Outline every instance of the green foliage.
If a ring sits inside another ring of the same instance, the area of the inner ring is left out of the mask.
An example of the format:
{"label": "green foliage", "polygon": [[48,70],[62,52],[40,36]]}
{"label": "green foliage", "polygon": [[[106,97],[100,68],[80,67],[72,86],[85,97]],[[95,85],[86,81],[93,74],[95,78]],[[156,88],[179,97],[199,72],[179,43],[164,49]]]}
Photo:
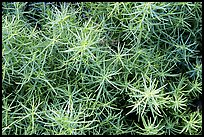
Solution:
{"label": "green foliage", "polygon": [[86,2],[82,3],[54,2],[2,2],[2,135],[30,135],[34,134],[45,135],[57,135],[61,134],[72,135],[121,135],[125,134],[138,135],[165,135],[186,134],[195,135],[202,134],[202,111],[200,106],[194,102],[200,99],[202,95],[202,4],[198,2],[111,2]]}

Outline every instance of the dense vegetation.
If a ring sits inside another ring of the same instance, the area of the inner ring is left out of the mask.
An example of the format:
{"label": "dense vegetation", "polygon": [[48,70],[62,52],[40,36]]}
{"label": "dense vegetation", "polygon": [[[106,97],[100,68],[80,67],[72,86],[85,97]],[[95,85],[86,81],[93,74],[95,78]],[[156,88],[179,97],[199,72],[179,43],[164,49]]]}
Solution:
{"label": "dense vegetation", "polygon": [[122,134],[143,134],[147,135],[162,134],[170,135],[175,134],[202,134],[202,106],[200,101],[202,94],[202,6],[200,2],[120,2],[111,3],[93,2],[76,3],[22,2],[2,2],[2,134],[64,134],[68,135],[85,134],[117,135]]}

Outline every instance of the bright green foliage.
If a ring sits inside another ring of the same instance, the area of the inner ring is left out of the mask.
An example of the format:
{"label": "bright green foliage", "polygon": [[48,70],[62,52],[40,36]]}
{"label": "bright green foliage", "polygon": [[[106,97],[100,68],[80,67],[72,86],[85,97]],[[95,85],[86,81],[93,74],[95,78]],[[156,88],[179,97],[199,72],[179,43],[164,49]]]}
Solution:
{"label": "bright green foliage", "polygon": [[81,3],[73,2],[2,2],[2,134],[9,135],[30,135],[34,134],[47,135],[57,135],[61,134],[70,135],[119,135],[123,134],[140,135],[147,135],[202,134],[202,107],[196,102],[202,95],[202,3],[198,2],[85,2]]}

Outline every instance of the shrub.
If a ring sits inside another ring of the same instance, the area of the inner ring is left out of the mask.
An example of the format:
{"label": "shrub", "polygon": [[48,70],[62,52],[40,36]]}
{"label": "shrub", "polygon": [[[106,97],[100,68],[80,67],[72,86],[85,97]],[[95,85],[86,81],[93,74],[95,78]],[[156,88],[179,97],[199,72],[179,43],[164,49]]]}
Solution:
{"label": "shrub", "polygon": [[123,2],[86,2],[82,3],[72,2],[2,2],[2,126],[2,134],[42,134],[64,134],[69,135],[88,134],[113,134],[120,135],[125,134],[138,135],[145,134],[150,135],[161,134],[165,135],[180,134],[202,134],[202,106],[200,102],[202,94],[202,64],[201,60],[202,46],[202,6],[200,2]]}

